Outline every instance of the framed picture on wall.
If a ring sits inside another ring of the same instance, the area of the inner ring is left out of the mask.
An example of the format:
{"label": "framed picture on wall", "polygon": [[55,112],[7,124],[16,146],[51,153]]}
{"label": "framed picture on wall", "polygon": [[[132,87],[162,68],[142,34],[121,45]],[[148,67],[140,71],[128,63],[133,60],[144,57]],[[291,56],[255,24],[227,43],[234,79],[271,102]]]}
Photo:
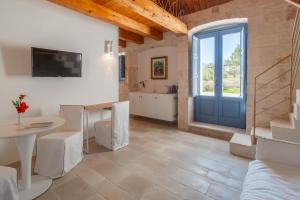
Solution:
{"label": "framed picture on wall", "polygon": [[168,77],[168,57],[166,56],[162,56],[164,57],[155,57],[151,58],[151,79],[167,79]]}

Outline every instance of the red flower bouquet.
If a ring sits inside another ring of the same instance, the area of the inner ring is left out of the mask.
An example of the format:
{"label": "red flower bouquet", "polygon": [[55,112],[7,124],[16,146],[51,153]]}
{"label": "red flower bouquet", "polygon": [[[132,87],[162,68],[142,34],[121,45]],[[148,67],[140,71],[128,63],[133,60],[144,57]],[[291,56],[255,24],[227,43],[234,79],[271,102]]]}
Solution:
{"label": "red flower bouquet", "polygon": [[18,100],[14,101],[12,99],[12,102],[16,109],[18,113],[18,124],[22,123],[20,121],[20,115],[21,113],[25,113],[26,111],[29,107],[26,103],[26,102],[23,101],[26,96],[27,95],[22,94],[20,95],[19,96]]}

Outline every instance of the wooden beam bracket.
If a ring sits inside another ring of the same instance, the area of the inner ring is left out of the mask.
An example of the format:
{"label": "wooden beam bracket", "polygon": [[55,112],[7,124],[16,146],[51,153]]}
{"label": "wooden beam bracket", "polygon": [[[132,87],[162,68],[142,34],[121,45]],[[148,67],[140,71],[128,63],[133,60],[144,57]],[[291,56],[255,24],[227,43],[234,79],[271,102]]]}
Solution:
{"label": "wooden beam bracket", "polygon": [[127,44],[125,43],[127,42],[121,39],[119,39],[119,46],[123,48],[126,48]]}
{"label": "wooden beam bracket", "polygon": [[135,33],[119,28],[119,38],[123,40],[133,42],[139,44],[143,44],[144,42],[144,37]]}

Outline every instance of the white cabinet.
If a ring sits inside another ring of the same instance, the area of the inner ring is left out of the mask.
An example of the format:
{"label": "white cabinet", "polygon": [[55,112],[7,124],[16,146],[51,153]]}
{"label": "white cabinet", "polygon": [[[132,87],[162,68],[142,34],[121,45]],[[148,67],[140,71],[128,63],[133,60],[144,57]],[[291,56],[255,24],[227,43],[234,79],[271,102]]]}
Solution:
{"label": "white cabinet", "polygon": [[140,114],[142,109],[141,104],[141,99],[142,97],[140,95],[136,94],[133,95],[132,93],[129,94],[130,106],[130,114],[138,115],[139,112]]}
{"label": "white cabinet", "polygon": [[148,93],[136,92],[132,92],[129,94],[130,106],[130,114],[157,119],[168,121],[176,121],[177,119],[177,95],[175,94],[168,94]]}

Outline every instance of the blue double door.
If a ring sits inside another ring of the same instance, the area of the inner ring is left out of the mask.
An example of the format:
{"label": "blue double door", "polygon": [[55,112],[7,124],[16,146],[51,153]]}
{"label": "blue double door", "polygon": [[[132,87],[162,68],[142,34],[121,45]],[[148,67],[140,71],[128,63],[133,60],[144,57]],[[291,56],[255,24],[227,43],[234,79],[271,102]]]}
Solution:
{"label": "blue double door", "polygon": [[193,35],[193,52],[192,56],[193,62],[193,83],[194,109],[194,120],[196,121],[221,125],[240,128],[245,128],[246,114],[246,25],[240,25],[238,26],[230,27]]}

